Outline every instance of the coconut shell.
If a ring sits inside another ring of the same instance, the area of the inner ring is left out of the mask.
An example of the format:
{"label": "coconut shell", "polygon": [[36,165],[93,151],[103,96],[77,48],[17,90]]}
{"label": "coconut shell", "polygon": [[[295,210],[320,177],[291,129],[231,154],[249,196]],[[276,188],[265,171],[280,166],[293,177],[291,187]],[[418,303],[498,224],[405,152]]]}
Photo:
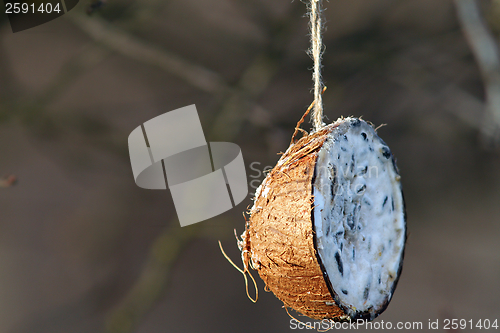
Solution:
{"label": "coconut shell", "polygon": [[255,204],[250,213],[250,219],[243,237],[242,250],[249,255],[243,257],[249,260],[267,286],[285,305],[313,319],[331,319],[339,321],[347,318],[343,310],[337,306],[324,279],[321,267],[318,261],[314,243],[313,224],[311,219],[314,200],[312,194],[312,186],[317,155],[327,136],[333,129],[335,125],[331,124],[318,132],[302,138],[283,155],[278,163],[269,173],[256,194]]}
{"label": "coconut shell", "polygon": [[[245,271],[251,264],[271,291],[287,306],[313,319],[330,319],[336,321],[355,319],[365,319],[372,320],[385,310],[392,296],[401,272],[406,234],[406,219],[399,175],[392,153],[368,123],[352,118],[342,119],[300,139],[289,147],[258,188],[242,240],[238,242],[242,254]],[[334,193],[334,186],[343,182],[350,186],[357,186],[355,192]],[[348,141],[358,149],[361,169],[355,175],[355,153],[346,146]],[[383,173],[372,178],[367,173],[369,160]],[[361,197],[366,207],[361,210]],[[347,171],[335,167],[342,168],[345,164]]]}

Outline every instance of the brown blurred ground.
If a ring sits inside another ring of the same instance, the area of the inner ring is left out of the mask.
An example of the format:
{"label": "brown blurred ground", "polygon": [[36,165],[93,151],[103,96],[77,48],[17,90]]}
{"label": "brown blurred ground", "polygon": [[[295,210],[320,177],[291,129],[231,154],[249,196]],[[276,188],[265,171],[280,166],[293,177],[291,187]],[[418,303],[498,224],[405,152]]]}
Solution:
{"label": "brown blurred ground", "polygon": [[[176,221],[174,207],[168,191],[150,191],[135,187],[127,154],[127,135],[139,124],[159,114],[196,103],[208,141],[227,140],[241,145],[250,180],[263,177],[249,165],[261,168],[276,163],[277,153],[286,149],[295,124],[312,100],[310,70],[312,63],[305,52],[308,46],[305,5],[287,0],[110,1],[99,14],[74,20],[85,11],[85,0],[63,18],[13,35],[3,15],[0,28],[0,173],[17,175],[20,183],[10,188],[0,188],[0,332],[19,333],[102,332],[106,318],[120,303],[140,276],[155,238]],[[323,77],[328,88],[324,96],[326,115],[331,122],[341,115],[362,116],[376,124],[389,124],[378,131],[398,158],[407,204],[409,235],[404,271],[391,305],[377,321],[422,321],[425,328],[429,319],[500,319],[500,151],[482,149],[474,121],[483,115],[483,88],[479,72],[457,22],[451,1],[344,0],[327,2]],[[158,293],[159,300],[141,321],[136,332],[288,332],[289,318],[274,295],[264,292],[260,279],[260,300],[254,305],[246,298],[242,276],[221,256],[216,240],[221,238],[229,255],[239,262],[232,229],[243,232],[244,221],[241,214],[251,202],[250,196],[235,209],[201,224],[201,232],[179,256],[165,290]],[[229,92],[209,91],[145,59],[136,59],[90,36],[81,25],[96,19],[104,28],[117,29],[162,52],[169,52],[217,74],[224,86],[244,90],[235,97]],[[220,117],[223,109],[229,110],[229,116]]]}

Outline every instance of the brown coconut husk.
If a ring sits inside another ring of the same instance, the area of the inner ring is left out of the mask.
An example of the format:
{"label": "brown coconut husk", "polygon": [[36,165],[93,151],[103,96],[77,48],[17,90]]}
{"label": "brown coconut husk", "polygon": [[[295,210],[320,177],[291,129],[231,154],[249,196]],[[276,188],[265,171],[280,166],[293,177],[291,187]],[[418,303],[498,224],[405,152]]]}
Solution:
{"label": "brown coconut husk", "polygon": [[326,284],[315,247],[312,213],[314,202],[312,186],[317,155],[327,136],[339,124],[331,124],[316,132],[305,136],[290,146],[280,159],[277,165],[269,172],[256,196],[254,206],[250,212],[250,217],[240,243],[245,269],[249,262],[258,273],[268,288],[283,302],[285,307],[289,307],[313,319],[331,319],[338,321],[348,319],[343,310],[337,306]]}

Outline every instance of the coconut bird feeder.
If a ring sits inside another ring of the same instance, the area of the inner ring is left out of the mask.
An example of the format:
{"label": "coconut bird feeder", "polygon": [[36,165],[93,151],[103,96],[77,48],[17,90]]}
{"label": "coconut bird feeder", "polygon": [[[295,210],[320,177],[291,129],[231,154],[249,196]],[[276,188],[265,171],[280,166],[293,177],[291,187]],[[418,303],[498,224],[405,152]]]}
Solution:
{"label": "coconut bird feeder", "polygon": [[[313,117],[314,129],[298,140],[293,139],[290,145],[256,191],[253,206],[250,210],[245,229],[238,244],[241,251],[245,275],[252,268],[256,270],[268,289],[289,308],[311,318],[338,321],[363,319],[372,321],[388,307],[401,274],[406,237],[406,216],[400,176],[394,157],[386,143],[379,137],[371,124],[359,118],[341,118],[331,124],[323,125],[321,100],[322,86],[319,73],[321,52],[321,2],[312,0],[309,10],[311,33],[311,54],[315,63],[313,77],[315,84],[315,99],[308,111],[314,106]],[[306,113],[297,126],[296,131],[305,117]]]}

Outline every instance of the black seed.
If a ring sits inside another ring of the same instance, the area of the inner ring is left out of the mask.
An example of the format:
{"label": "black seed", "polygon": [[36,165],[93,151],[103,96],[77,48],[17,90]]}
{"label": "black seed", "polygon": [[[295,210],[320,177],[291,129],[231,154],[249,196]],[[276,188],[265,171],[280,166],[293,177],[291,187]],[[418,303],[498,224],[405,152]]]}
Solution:
{"label": "black seed", "polygon": [[341,150],[345,152],[348,150],[344,147],[341,147]]}
{"label": "black seed", "polygon": [[355,259],[355,249],[353,246],[353,256],[352,257],[354,261]]}
{"label": "black seed", "polygon": [[366,174],[368,170],[368,166],[365,166],[365,168],[361,170],[360,175],[362,175]]}
{"label": "black seed", "polygon": [[333,179],[333,181],[331,185],[330,186],[330,191],[332,195],[332,199],[335,195],[335,189],[334,187],[337,180],[337,169],[332,165],[330,165],[330,171],[331,179]]}
{"label": "black seed", "polygon": [[388,200],[388,196],[386,196],[383,202],[382,208],[383,206],[384,208]]}
{"label": "black seed", "polygon": [[351,125],[352,127],[356,127],[361,125],[361,121],[358,119],[356,119],[352,121]]}
{"label": "black seed", "polygon": [[368,141],[367,136],[367,134],[363,132],[361,134],[364,140]]}
{"label": "black seed", "polygon": [[381,276],[379,273],[378,282],[380,285],[381,283]]}
{"label": "black seed", "polygon": [[344,289],[342,289],[342,293],[345,293],[343,294],[348,295],[348,291]]}
{"label": "black seed", "polygon": [[371,206],[371,204],[365,197],[363,201],[366,205]]}
{"label": "black seed", "polygon": [[345,141],[348,141],[348,139],[346,135],[344,135],[343,138]]}
{"label": "black seed", "polygon": [[360,193],[366,189],[366,185],[364,185],[356,192],[359,193]]}
{"label": "black seed", "polygon": [[382,155],[387,159],[389,159],[391,157],[391,153],[388,147],[384,146],[382,148]]}
{"label": "black seed", "polygon": [[368,299],[368,295],[370,292],[370,285],[368,285],[365,289],[365,291],[363,293],[363,299],[366,301]]}
{"label": "black seed", "polygon": [[369,146],[369,149],[372,153],[374,150],[372,146]]}
{"label": "black seed", "polygon": [[392,207],[392,211],[394,211],[395,210],[395,206],[394,199],[395,198],[391,197]]}
{"label": "black seed", "polygon": [[342,231],[338,231],[335,235],[338,237],[343,235],[345,233]]}
{"label": "black seed", "polygon": [[343,276],[343,266],[340,256],[338,252],[335,253],[335,258],[337,263],[338,269],[341,275]]}
{"label": "black seed", "polygon": [[326,230],[326,236],[328,236],[330,232],[330,224],[328,224]]}
{"label": "black seed", "polygon": [[340,154],[338,154],[338,159],[340,159]]}
{"label": "black seed", "polygon": [[367,300],[368,298],[370,286],[369,284],[365,289],[363,295],[364,300]]}
{"label": "black seed", "polygon": [[354,173],[355,162],[354,159],[354,153],[351,158],[351,165],[350,170],[351,168],[351,173]]}
{"label": "black seed", "polygon": [[341,243],[340,246],[340,250],[342,253],[343,247],[343,243]]}

